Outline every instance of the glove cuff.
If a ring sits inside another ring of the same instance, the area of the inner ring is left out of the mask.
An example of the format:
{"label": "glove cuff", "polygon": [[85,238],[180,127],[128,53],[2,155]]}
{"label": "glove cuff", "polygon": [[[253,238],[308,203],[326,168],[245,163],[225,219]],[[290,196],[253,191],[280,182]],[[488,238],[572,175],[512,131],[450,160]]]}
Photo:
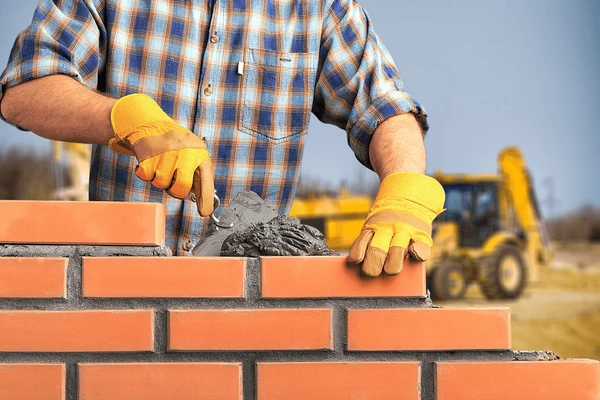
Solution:
{"label": "glove cuff", "polygon": [[402,209],[409,214],[414,215],[430,223],[436,216],[442,212],[445,199],[445,193],[443,188],[438,181],[433,178],[423,174],[408,172],[399,172],[388,175],[381,183],[379,191],[374,204],[384,206],[388,201],[397,202],[404,199]]}

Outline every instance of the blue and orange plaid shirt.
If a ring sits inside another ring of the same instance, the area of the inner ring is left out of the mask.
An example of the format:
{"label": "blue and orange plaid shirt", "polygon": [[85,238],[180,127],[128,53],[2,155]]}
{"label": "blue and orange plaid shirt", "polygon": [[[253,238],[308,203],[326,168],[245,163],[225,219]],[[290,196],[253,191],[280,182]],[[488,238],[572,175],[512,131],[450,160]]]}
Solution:
{"label": "blue and orange plaid shirt", "polygon": [[[425,110],[404,91],[402,81],[390,55],[376,34],[365,10],[351,0],[41,0],[34,14],[32,24],[19,35],[12,50],[7,68],[0,79],[0,100],[4,89],[30,80],[53,74],[69,75],[89,88],[117,98],[134,93],[144,93],[152,97],[178,123],[205,138],[213,161],[216,191],[225,205],[240,191],[253,190],[283,214],[288,212],[295,193],[311,110],[321,120],[346,130],[349,144],[359,161],[371,169],[368,150],[371,135],[380,122],[396,114],[413,112],[425,131],[427,127]],[[114,153],[106,145],[93,147],[90,180],[90,200],[162,202],[167,207],[167,245],[178,255],[186,255],[199,239],[208,224],[197,213],[195,204],[189,199],[176,200],[134,176],[134,158]]]}

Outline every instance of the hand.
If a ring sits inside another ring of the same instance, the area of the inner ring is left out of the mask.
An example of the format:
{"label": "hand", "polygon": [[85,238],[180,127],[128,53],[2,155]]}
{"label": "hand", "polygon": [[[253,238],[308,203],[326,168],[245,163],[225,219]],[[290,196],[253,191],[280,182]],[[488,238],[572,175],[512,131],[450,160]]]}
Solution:
{"label": "hand", "polygon": [[109,141],[109,145],[115,152],[135,156],[139,163],[136,169],[136,174],[140,179],[150,182],[154,187],[165,190],[170,195],[176,198],[183,199],[193,190],[197,200],[198,213],[202,216],[209,216],[213,211],[214,182],[210,157],[204,141],[187,129],[174,122],[152,98],[142,94],[133,94],[119,99],[114,105],[111,112],[111,121],[115,137]]}
{"label": "hand", "polygon": [[421,262],[426,260],[430,256],[432,243],[431,233],[433,220],[443,209],[445,194],[441,185],[434,179],[422,174],[401,172],[388,175],[381,183],[376,199],[359,236],[352,245],[347,260],[351,264],[362,264],[362,269],[367,276],[379,276],[383,270],[390,275],[396,275],[402,271],[404,260],[407,255]]}

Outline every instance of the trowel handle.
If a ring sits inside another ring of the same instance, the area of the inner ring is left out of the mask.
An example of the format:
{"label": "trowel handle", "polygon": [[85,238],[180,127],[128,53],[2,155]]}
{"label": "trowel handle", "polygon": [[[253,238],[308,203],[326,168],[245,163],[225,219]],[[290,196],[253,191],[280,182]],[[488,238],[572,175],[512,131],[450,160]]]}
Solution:
{"label": "trowel handle", "polygon": [[219,218],[215,215],[215,213],[217,209],[220,205],[220,199],[217,194],[216,189],[214,192],[214,209],[210,216],[210,220],[214,223],[216,227],[215,229],[218,230],[219,227],[224,228],[229,228],[233,227],[233,222],[229,225],[222,225]]}

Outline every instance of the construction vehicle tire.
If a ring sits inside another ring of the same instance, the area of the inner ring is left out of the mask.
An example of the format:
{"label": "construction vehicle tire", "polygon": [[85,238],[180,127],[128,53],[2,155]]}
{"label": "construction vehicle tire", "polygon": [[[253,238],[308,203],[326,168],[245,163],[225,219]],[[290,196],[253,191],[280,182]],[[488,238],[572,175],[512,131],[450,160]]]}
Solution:
{"label": "construction vehicle tire", "polygon": [[527,273],[521,252],[517,246],[505,244],[501,246],[482,262],[480,274],[480,283],[482,291],[487,299],[514,299],[519,297],[523,291],[525,287],[527,279]]}
{"label": "construction vehicle tire", "polygon": [[458,300],[464,298],[468,284],[464,269],[459,263],[442,263],[434,268],[428,279],[428,287],[430,291],[431,298],[435,300]]}

